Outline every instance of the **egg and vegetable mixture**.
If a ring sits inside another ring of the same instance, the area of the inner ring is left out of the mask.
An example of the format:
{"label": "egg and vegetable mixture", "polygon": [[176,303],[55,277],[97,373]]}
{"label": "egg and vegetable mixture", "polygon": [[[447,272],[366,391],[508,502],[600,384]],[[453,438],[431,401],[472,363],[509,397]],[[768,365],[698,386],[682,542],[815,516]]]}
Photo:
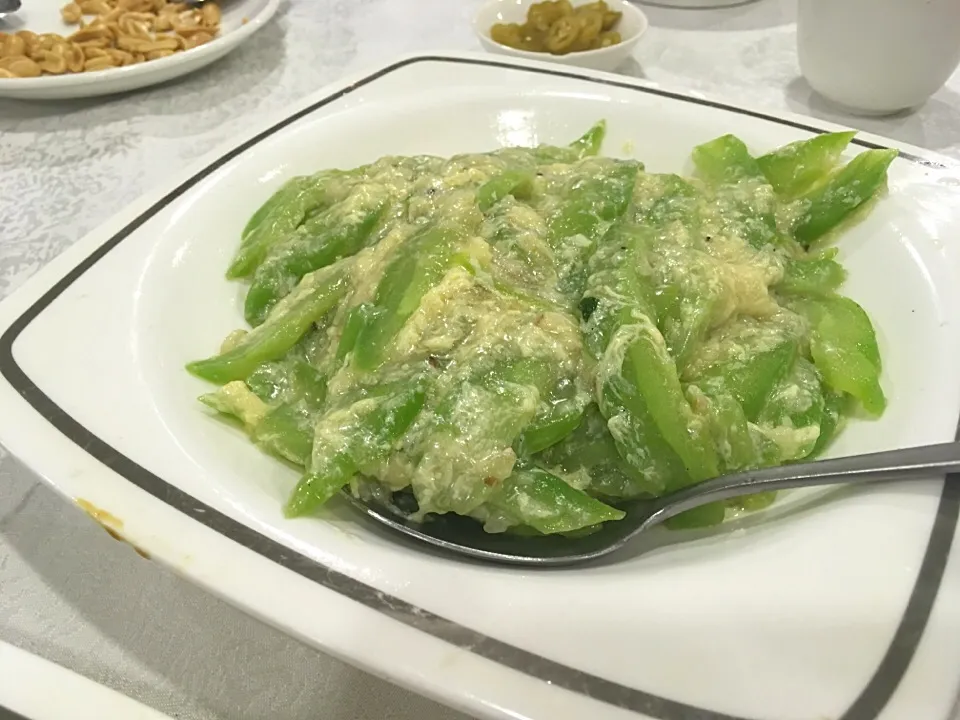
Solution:
{"label": "egg and vegetable mixture", "polygon": [[[231,333],[215,357],[188,364],[188,371],[221,387],[199,398],[206,406],[236,419],[260,449],[303,468],[286,508],[289,516],[312,514],[342,489],[395,500],[417,519],[450,512],[477,519],[489,532],[571,533],[621,519],[620,500],[659,495],[725,473],[797,461],[819,454],[857,406],[876,416],[885,409],[879,350],[871,321],[857,303],[837,293],[846,274],[824,241],[882,190],[895,150],[867,150],[839,164],[853,133],[824,134],[755,158],[738,138],[727,134],[693,149],[696,177],[648,173],[640,162],[599,156],[605,128],[601,122],[569,146],[512,147],[475,155],[387,157],[351,170],[332,169],[290,179],[249,220],[227,277],[249,282],[244,311],[251,328]],[[674,518],[673,526],[703,526],[722,522],[730,504],[713,504]],[[773,499],[756,496],[738,501],[738,507],[759,508]]]}

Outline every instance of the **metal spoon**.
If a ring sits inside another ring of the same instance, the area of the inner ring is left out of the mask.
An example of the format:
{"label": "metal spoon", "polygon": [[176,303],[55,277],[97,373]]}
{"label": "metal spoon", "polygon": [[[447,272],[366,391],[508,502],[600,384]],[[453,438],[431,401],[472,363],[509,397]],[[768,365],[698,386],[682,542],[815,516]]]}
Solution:
{"label": "metal spoon", "polygon": [[0,19],[3,19],[7,15],[17,11],[21,6],[21,0],[0,0]]}
{"label": "metal spoon", "polygon": [[[352,504],[377,521],[407,536],[453,553],[502,564],[545,567],[576,564],[600,558],[622,548],[635,537],[679,513],[709,503],[758,492],[870,481],[928,480],[930,476],[960,471],[960,442],[940,444],[777,467],[718,477],[655,499],[630,501],[622,506],[628,516],[622,520],[607,523],[595,533],[579,537],[531,537],[487,533],[473,520],[452,515],[430,517],[422,523],[411,521],[384,506],[358,499],[345,492]],[[946,481],[957,482],[960,478],[948,477]]]}

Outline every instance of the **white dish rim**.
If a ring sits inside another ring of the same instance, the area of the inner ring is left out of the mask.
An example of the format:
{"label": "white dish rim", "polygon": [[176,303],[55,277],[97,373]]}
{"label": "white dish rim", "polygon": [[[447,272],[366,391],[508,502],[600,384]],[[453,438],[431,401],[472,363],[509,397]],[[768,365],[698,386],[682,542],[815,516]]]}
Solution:
{"label": "white dish rim", "polygon": [[[106,228],[118,223],[115,217],[93,233],[112,236],[67,271],[43,271],[26,285],[42,284],[48,288],[0,334],[0,375],[42,418],[101,465],[105,465],[139,489],[223,537],[301,577],[441,641],[529,677],[564,688],[591,699],[659,720],[683,720],[694,715],[702,720],[743,720],[720,712],[697,707],[613,682],[540,656],[423,609],[296,552],[199,501],[134,462],[84,428],[33,383],[14,358],[13,344],[30,323],[79,277],[150,218],[209,175],[251,147],[302,118],[391,73],[419,63],[432,62],[477,65],[585,81],[732,112],[813,133],[837,130],[841,126],[790,113],[766,112],[660,88],[655,84],[612,74],[517,59],[495,59],[479,53],[436,53],[406,56],[374,70],[338,82],[291,109],[279,112],[239,139],[202,159],[182,176],[135,203],[145,209],[117,232],[106,233]],[[918,647],[938,595],[960,514],[960,482],[945,482],[919,573],[896,631],[871,680],[842,717],[846,720],[874,720],[893,696]],[[853,143],[862,148],[897,147],[903,159],[930,168],[952,167],[956,164],[936,153],[863,133]],[[53,272],[60,272],[60,279],[50,282]],[[242,596],[233,600],[243,607]],[[189,576],[189,568],[177,570]]]}

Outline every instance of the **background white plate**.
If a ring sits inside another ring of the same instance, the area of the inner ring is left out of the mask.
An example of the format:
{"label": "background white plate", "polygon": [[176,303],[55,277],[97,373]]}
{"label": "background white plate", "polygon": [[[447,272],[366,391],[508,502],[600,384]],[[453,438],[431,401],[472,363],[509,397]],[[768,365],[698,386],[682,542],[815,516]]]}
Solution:
{"label": "background white plate", "polygon": [[[648,717],[666,720],[807,720],[811,718],[934,720],[947,716],[960,680],[960,574],[953,554],[960,487],[939,482],[790,497],[768,513],[702,536],[660,535],[609,563],[576,570],[533,572],[476,565],[429,553],[374,530],[335,504],[326,521],[283,521],[279,504],[296,477],[205,413],[193,399],[207,387],[181,370],[184,361],[209,353],[229,329],[241,325],[240,288],[221,279],[247,217],[287,176],[331,165],[354,165],[388,153],[480,151],[504,144],[569,141],[600,116],[609,119],[608,154],[635,154],[654,171],[683,169],[693,144],[733,131],[759,151],[827,129],[813,120],[773,116],[676,95],[623,78],[471,56],[409,58],[364,77],[351,78],[264,124],[263,129],[205,161],[172,185],[138,202],[58,258],[0,307],[0,440],[63,493],[107,512],[98,519],[140,549],[256,615],[316,645],[449,704],[486,716],[562,719]],[[833,450],[837,454],[949,440],[954,437],[960,405],[959,250],[950,240],[960,234],[960,172],[919,149],[905,148],[891,169],[891,193],[843,238],[842,258],[852,274],[846,290],[866,307],[878,325],[891,407],[880,422],[851,425]],[[884,140],[863,137],[858,150]]]}
{"label": "background white plate", "polygon": [[[188,51],[177,53],[169,57],[130,66],[86,73],[11,79],[0,78],[0,98],[39,99],[67,99],[105,95],[132,90],[168,81],[204,67],[227,54],[268,22],[278,8],[280,0],[221,0],[222,14],[221,32],[213,41]],[[66,0],[25,0],[18,12],[0,21],[0,32],[14,32],[28,30],[39,33],[48,32],[68,35],[76,29],[61,22],[60,9]]]}
{"label": "background white plate", "polygon": [[[6,643],[0,641],[0,719],[9,720],[53,720],[171,720],[167,716],[53,663]],[[9,718],[5,711],[18,714]]]}

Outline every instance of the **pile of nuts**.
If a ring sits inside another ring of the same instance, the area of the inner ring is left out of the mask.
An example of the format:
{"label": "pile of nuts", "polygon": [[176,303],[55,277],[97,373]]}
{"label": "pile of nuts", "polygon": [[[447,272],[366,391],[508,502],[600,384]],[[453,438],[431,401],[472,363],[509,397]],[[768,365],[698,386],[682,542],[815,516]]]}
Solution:
{"label": "pile of nuts", "polygon": [[12,34],[0,33],[0,78],[19,78],[95,71],[130,65],[166,57],[207,43],[218,34],[221,16],[220,7],[211,0],[198,7],[166,0],[76,0],[61,8],[61,16],[67,24],[80,26],[72,35],[65,36],[54,33],[37,34],[26,30]]}

